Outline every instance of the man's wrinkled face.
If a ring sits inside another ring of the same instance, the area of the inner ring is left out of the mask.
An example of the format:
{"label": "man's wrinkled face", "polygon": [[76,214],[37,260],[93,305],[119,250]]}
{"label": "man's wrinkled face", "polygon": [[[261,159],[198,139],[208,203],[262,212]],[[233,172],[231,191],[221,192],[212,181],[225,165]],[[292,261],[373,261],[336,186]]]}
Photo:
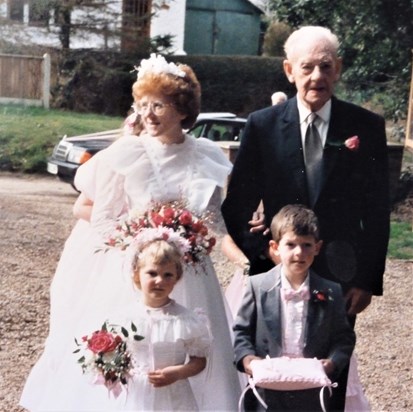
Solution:
{"label": "man's wrinkled face", "polygon": [[331,97],[334,91],[334,87],[340,76],[341,70],[341,59],[337,57],[331,45],[324,41],[318,41],[309,39],[296,48],[290,58],[284,61],[284,69],[288,79],[291,83],[295,83],[299,97],[306,107],[314,112],[319,110]]}

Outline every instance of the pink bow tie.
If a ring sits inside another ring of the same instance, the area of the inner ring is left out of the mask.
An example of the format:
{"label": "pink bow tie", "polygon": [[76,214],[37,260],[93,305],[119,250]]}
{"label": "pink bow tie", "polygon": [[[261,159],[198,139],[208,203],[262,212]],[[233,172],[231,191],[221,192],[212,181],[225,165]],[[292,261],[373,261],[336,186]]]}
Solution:
{"label": "pink bow tie", "polygon": [[281,291],[281,296],[285,301],[294,300],[292,299],[298,300],[302,300],[306,301],[310,299],[310,295],[309,291],[307,287],[304,287],[299,290],[295,290],[291,288],[282,288]]}

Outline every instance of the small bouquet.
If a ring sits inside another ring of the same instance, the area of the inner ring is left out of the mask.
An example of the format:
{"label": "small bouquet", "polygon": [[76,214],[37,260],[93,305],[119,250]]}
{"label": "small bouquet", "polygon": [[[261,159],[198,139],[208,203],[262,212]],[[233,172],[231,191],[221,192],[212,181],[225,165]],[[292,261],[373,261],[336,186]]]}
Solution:
{"label": "small bouquet", "polygon": [[[75,337],[75,342],[78,348],[73,353],[77,354],[81,352],[81,356],[77,361],[81,366],[83,373],[88,373],[94,375],[93,384],[104,384],[109,391],[117,398],[122,391],[123,387],[127,385],[128,380],[132,375],[132,371],[133,367],[131,354],[128,349],[126,339],[130,337],[130,332],[126,328],[122,327],[118,328],[105,322],[100,329],[87,336],[83,336],[80,343]],[[131,323],[132,338],[138,342],[144,338],[136,333],[137,329],[135,325]]]}
{"label": "small bouquet", "polygon": [[129,247],[144,229],[166,228],[183,238],[188,244],[188,248],[184,255],[185,262],[190,263],[199,262],[202,255],[209,255],[216,243],[215,237],[209,235],[208,227],[205,223],[205,219],[199,218],[190,212],[181,201],[176,201],[163,204],[155,203],[147,210],[143,213],[136,212],[131,212],[127,218],[123,220],[116,226],[114,231],[105,242],[105,245],[109,247],[119,247],[122,251]]}

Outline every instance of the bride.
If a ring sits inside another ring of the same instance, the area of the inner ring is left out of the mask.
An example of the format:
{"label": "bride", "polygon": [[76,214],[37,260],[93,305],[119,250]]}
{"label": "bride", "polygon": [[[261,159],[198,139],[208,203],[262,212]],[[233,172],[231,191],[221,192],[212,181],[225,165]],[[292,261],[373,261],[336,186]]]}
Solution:
{"label": "bride", "polygon": [[[65,245],[51,288],[51,306],[50,329],[43,354],[30,373],[19,404],[31,411],[94,411],[110,410],[109,396],[102,386],[101,392],[95,390],[83,375],[74,355],[74,339],[98,329],[103,322],[139,298],[137,290],[133,292],[131,274],[125,258],[127,254],[118,248],[97,252],[115,227],[118,219],[133,210],[145,211],[153,202],[185,201],[192,212],[200,215],[208,213],[214,231],[221,235],[225,234],[225,226],[220,215],[221,193],[232,166],[219,147],[206,139],[196,139],[185,132],[194,122],[200,110],[200,85],[192,69],[186,65],[169,63],[161,56],[152,55],[149,59],[143,60],[137,69],[137,80],[133,86],[134,107],[141,120],[144,130],[139,136],[128,134],[121,137],[108,148],[100,152],[78,170],[75,183],[82,193],[80,199],[89,199],[90,222],[79,221]],[[187,264],[180,284],[176,287],[172,296],[177,302],[191,309],[200,308],[208,315],[214,342],[206,370],[190,380],[201,410],[236,411],[241,388],[237,373],[232,363],[233,355],[227,309],[211,259],[207,256],[197,264]]]}

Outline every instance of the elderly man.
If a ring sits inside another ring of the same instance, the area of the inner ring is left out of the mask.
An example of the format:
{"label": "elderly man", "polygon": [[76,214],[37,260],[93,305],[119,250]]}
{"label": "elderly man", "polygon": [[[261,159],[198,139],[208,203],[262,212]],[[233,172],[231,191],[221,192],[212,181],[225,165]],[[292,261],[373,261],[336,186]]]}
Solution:
{"label": "elderly man", "polygon": [[[324,247],[314,263],[315,270],[322,276],[340,283],[344,291],[348,314],[354,324],[356,314],[362,311],[370,304],[372,295],[381,295],[389,232],[388,162],[384,119],[369,111],[338,99],[333,95],[335,84],[340,78],[342,62],[338,54],[339,43],[337,37],[326,28],[314,26],[306,26],[292,33],[285,43],[284,71],[289,81],[296,85],[297,95],[286,102],[252,113],[248,119],[222,211],[229,233],[250,261],[252,273],[263,272],[273,265],[266,255],[267,239],[259,232],[252,233],[248,223],[262,198],[267,228],[273,216],[285,205],[300,203],[311,207],[319,218]],[[345,381],[340,386],[344,392],[334,409],[344,409]]]}

